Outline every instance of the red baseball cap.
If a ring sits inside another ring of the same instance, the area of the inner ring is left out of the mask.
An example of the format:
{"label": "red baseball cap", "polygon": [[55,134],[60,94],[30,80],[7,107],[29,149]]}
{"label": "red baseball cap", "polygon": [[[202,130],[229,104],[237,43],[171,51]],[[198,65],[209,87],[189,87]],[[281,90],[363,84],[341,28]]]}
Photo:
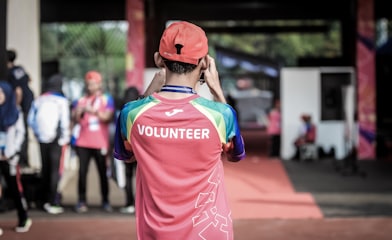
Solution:
{"label": "red baseball cap", "polygon": [[100,73],[96,71],[90,71],[86,73],[85,77],[85,81],[88,82],[94,82],[98,83],[102,82],[102,77]]}
{"label": "red baseball cap", "polygon": [[183,21],[173,23],[168,27],[164,31],[160,41],[159,52],[162,57],[169,60],[187,63],[197,65],[199,61],[202,57],[206,56],[208,52],[208,41],[205,32],[199,27],[191,23]]}

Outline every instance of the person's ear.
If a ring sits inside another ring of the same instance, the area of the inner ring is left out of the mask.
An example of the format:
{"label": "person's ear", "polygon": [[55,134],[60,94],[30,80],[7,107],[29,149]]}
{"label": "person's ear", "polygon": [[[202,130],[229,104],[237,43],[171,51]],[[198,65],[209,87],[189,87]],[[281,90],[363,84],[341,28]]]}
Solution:
{"label": "person's ear", "polygon": [[154,61],[157,67],[160,68],[164,68],[165,66],[163,59],[159,53],[160,52],[155,52],[154,55]]}
{"label": "person's ear", "polygon": [[201,70],[207,70],[209,66],[209,59],[207,54],[205,57],[204,55],[203,59],[202,57],[199,64],[201,65]]}

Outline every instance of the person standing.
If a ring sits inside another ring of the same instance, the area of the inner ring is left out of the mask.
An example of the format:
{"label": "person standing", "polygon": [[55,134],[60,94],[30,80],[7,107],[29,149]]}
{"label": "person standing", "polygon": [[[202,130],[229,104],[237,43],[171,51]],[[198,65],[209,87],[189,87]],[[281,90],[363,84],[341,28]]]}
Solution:
{"label": "person standing", "polygon": [[28,215],[28,206],[23,194],[23,189],[21,181],[20,168],[18,163],[20,158],[19,153],[24,139],[25,127],[23,121],[23,112],[17,107],[15,94],[10,84],[4,81],[0,81],[0,177],[3,176],[7,187],[12,198],[17,211],[18,223],[15,229],[16,232],[28,232],[33,222]]}
{"label": "person standing", "polygon": [[277,98],[274,103],[274,107],[271,110],[268,115],[268,118],[267,133],[269,137],[269,157],[272,158],[279,158],[280,156],[280,152],[281,130],[281,115],[280,106],[280,102]]}
{"label": "person standing", "polygon": [[63,212],[64,210],[61,206],[60,194],[57,191],[63,169],[64,159],[64,153],[70,141],[70,110],[68,99],[63,95],[62,88],[63,78],[59,73],[51,77],[48,81],[47,86],[43,93],[34,100],[30,109],[28,117],[28,124],[32,129],[40,145],[41,159],[42,163],[41,174],[41,196],[44,210],[51,214],[58,214]]}
{"label": "person standing", "polygon": [[[153,93],[145,98],[126,104],[121,111],[116,127],[114,153],[116,159],[126,161],[137,161],[136,188],[136,219],[138,239],[233,239],[233,230],[231,212],[226,195],[222,154],[229,161],[237,162],[245,157],[245,149],[234,109],[226,103],[214,59],[208,55],[208,42],[204,31],[199,27],[189,22],[181,21],[172,24],[164,31],[160,41],[159,51],[153,55],[157,67],[165,69],[165,79],[157,77],[152,80]],[[198,95],[195,90],[203,71],[205,81],[215,101],[209,100]]]}
{"label": "person standing", "polygon": [[[119,209],[121,213],[132,214],[135,212],[135,204],[134,189],[133,184],[134,172],[137,166],[137,162],[135,161],[133,162],[123,162],[125,170],[125,184],[124,188],[125,192],[125,206]],[[125,89],[121,104],[120,110],[127,103],[131,101],[137,100],[140,95],[139,91],[136,87],[132,86]]]}
{"label": "person standing", "polygon": [[79,133],[75,142],[76,152],[79,159],[78,188],[78,202],[74,210],[79,213],[87,212],[88,208],[86,194],[87,176],[90,159],[94,158],[97,167],[100,180],[102,203],[102,207],[104,211],[111,212],[112,208],[109,202],[109,179],[107,173],[108,166],[107,159],[109,148],[109,125],[113,118],[115,110],[114,99],[109,93],[104,93],[102,87],[102,75],[98,72],[93,70],[86,73],[85,78],[86,94],[80,98],[72,109],[72,116],[75,124],[79,124]]}
{"label": "person standing", "polygon": [[23,113],[24,119],[23,118],[26,131],[22,147],[20,154],[20,166],[29,166],[28,145],[29,138],[27,120],[28,113],[31,106],[31,104],[34,99],[34,95],[32,91],[29,86],[29,82],[31,81],[30,77],[22,66],[15,65],[15,61],[17,57],[16,50],[7,50],[7,62],[8,72],[7,77],[8,81],[14,89],[16,96],[16,102],[21,108]]}

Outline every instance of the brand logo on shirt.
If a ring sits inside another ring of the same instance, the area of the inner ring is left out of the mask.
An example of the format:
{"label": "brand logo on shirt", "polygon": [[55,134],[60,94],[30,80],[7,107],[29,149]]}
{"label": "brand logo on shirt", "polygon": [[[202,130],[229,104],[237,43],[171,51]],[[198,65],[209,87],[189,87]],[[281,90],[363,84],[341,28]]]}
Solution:
{"label": "brand logo on shirt", "polygon": [[178,113],[183,112],[183,110],[181,109],[174,109],[170,112],[165,112],[166,116],[170,117]]}

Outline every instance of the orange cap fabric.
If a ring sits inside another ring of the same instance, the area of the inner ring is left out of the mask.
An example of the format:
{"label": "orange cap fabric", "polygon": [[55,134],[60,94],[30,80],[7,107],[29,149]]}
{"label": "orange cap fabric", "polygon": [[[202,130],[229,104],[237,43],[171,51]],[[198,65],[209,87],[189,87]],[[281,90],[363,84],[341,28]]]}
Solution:
{"label": "orange cap fabric", "polygon": [[102,77],[100,73],[96,71],[90,71],[86,73],[85,77],[85,81],[90,82],[94,82],[101,83],[102,81]]}
{"label": "orange cap fabric", "polygon": [[191,23],[183,21],[173,23],[168,27],[167,27],[162,36],[160,41],[159,52],[162,57],[169,60],[187,63],[197,65],[199,61],[202,57],[206,56],[208,52],[208,41],[205,32],[199,27]]}

